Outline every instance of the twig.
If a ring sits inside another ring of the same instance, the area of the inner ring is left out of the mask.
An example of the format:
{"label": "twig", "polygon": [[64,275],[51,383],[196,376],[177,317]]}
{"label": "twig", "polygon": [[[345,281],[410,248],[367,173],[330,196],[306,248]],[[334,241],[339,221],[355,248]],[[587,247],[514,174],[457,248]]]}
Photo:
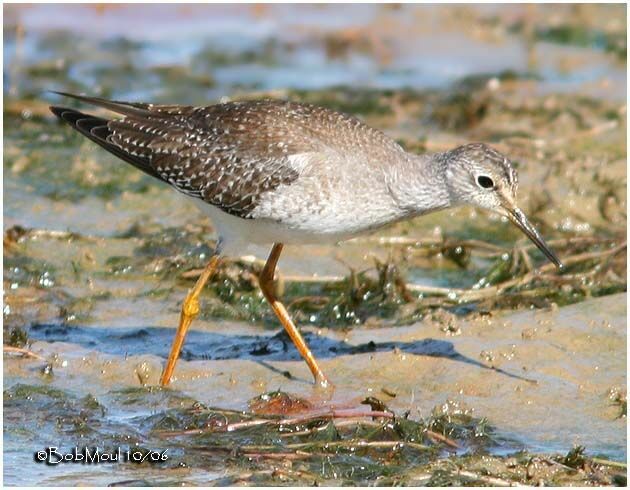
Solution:
{"label": "twig", "polygon": [[154,432],[159,436],[168,437],[174,437],[190,435],[200,435],[206,432],[208,428],[194,428],[196,429],[173,430],[169,431],[165,430],[161,431],[159,430]]}
{"label": "twig", "polygon": [[[383,423],[377,422],[370,420],[356,420],[345,419],[341,420],[333,420],[333,422],[335,429],[342,429],[348,427],[358,427],[356,426],[379,428],[383,427]],[[304,436],[309,435],[326,430],[328,426],[325,425],[312,428],[307,430],[296,432],[288,432],[280,434],[279,437],[283,438]]]}
{"label": "twig", "polygon": [[284,282],[314,283],[318,284],[321,283],[336,283],[345,281],[348,278],[344,276],[330,275],[282,275]]}
{"label": "twig", "polygon": [[229,424],[222,429],[229,432],[264,425],[274,424],[278,422],[277,420],[269,419],[256,419],[242,422],[238,422],[231,424]]}
{"label": "twig", "polygon": [[308,413],[297,417],[282,419],[255,419],[219,426],[172,431],[155,431],[160,435],[166,437],[170,437],[186,435],[199,435],[209,431],[214,432],[231,432],[248,428],[266,425],[295,425],[319,419],[327,419],[375,417],[392,418],[395,416],[390,412],[380,411],[370,411],[351,409],[336,409],[323,412]]}
{"label": "twig", "polygon": [[627,468],[627,464],[622,462],[613,461],[600,458],[592,457],[594,458],[589,458],[592,462],[603,465],[622,468],[626,469]]}
{"label": "twig", "polygon": [[[354,440],[347,441],[318,441],[299,443],[288,444],[280,447],[291,449],[297,449],[309,447],[350,447],[354,448],[357,447],[363,448],[370,447],[377,448],[410,447],[419,450],[428,450],[433,448],[417,443],[401,441],[376,441]],[[278,449],[280,446],[268,445],[264,445],[258,446],[255,445],[251,446],[241,446],[240,449],[244,451],[260,451]]]}
{"label": "twig", "polygon": [[264,425],[295,425],[318,419],[355,418],[370,417],[380,417],[393,418],[394,416],[391,412],[379,411],[364,411],[353,409],[348,410],[334,410],[323,412],[308,414],[292,418],[282,419],[258,419],[230,424],[225,426],[225,430],[229,432],[246,428]]}
{"label": "twig", "polygon": [[527,251],[524,247],[520,247],[522,248],[519,248],[519,252],[522,258],[528,273],[534,269],[530,256],[527,252]]}
{"label": "twig", "polygon": [[[481,300],[493,296],[498,296],[508,289],[523,286],[538,278],[550,279],[544,274],[551,272],[556,268],[553,264],[546,264],[535,270],[531,270],[524,275],[508,280],[496,285],[478,289],[461,289],[438,287],[415,284],[405,284],[406,290],[416,293],[444,297],[453,302],[465,302]],[[614,255],[627,248],[627,242],[623,243],[609,250],[593,252],[587,252],[567,257],[562,260],[566,266]],[[292,276],[283,276],[284,281],[289,282],[320,283],[342,282],[348,278],[340,276],[314,276],[294,275]],[[594,239],[586,236],[582,241],[574,238],[554,241],[556,245],[566,245],[578,243],[602,243],[610,241],[609,239]],[[528,268],[532,267],[526,252],[532,246],[523,246],[520,250]],[[194,270],[183,273],[182,277],[192,278],[198,276],[198,271]],[[506,249],[496,247],[504,253]],[[397,237],[402,241],[404,237]]]}
{"label": "twig", "polygon": [[180,277],[184,279],[195,279],[199,277],[203,271],[204,269],[200,268],[198,269],[193,269],[180,273]]}
{"label": "twig", "polygon": [[46,359],[38,354],[29,350],[23,348],[15,347],[3,344],[3,352],[6,353],[20,354],[25,356],[34,358],[42,361],[46,361]]}
{"label": "twig", "polygon": [[[462,240],[455,240],[440,238],[412,238],[404,236],[380,237],[369,237],[364,237],[356,238],[350,241],[354,243],[372,243],[384,245],[412,245],[418,247],[425,248],[437,246],[460,246],[472,249],[481,249],[499,254],[509,251],[509,248],[503,247],[492,243],[474,239]],[[605,238],[590,236],[574,237],[549,240],[548,244],[553,247],[557,248],[561,248],[573,245],[583,245],[604,243],[614,241],[616,238]],[[537,246],[530,243],[525,243],[520,247],[529,250]]]}
{"label": "twig", "polygon": [[[541,276],[542,273],[550,272],[556,268],[553,264],[547,264],[542,266],[536,271],[529,272],[523,276],[512,279],[491,287],[475,290],[467,290],[456,299],[463,301],[468,301],[480,299],[499,294],[508,289],[517,286],[522,286]],[[588,252],[567,257],[563,259],[564,265],[571,265],[593,259],[614,255],[626,249],[627,245],[625,242],[609,250],[598,252]]]}
{"label": "twig", "polygon": [[316,304],[319,306],[323,307],[330,303],[331,299],[326,296],[316,296],[312,295],[310,296],[302,296],[295,299],[290,302],[286,307],[290,310],[297,305],[304,303],[310,303],[311,305]]}
{"label": "twig", "polygon": [[557,466],[571,472],[576,472],[577,470],[560,462],[550,458],[540,458],[540,460],[550,465]]}
{"label": "twig", "polygon": [[444,240],[440,238],[438,239],[428,239],[412,238],[404,236],[366,236],[364,237],[357,237],[347,241],[350,243],[373,243],[383,245],[415,245],[417,246],[421,244],[434,245],[442,244]]}
{"label": "twig", "polygon": [[37,238],[42,237],[56,239],[68,239],[81,240],[89,242],[98,242],[100,238],[92,235],[84,235],[79,233],[59,230],[39,229],[26,229],[25,231],[27,236],[31,238]]}
{"label": "twig", "polygon": [[300,460],[307,459],[313,456],[312,454],[300,451],[294,452],[282,452],[284,453],[276,452],[246,452],[241,455],[249,458],[257,458],[255,459],[263,458],[267,459],[290,460]]}
{"label": "twig", "polygon": [[610,131],[616,129],[619,125],[618,120],[611,120],[591,127],[589,128],[574,132],[572,131],[564,138],[559,138],[555,141],[560,141],[564,142],[582,138],[586,136],[595,136],[599,135],[604,132]]}
{"label": "twig", "polygon": [[427,429],[426,432],[429,437],[436,440],[444,443],[451,447],[455,448],[459,448],[460,447],[456,442],[449,438],[443,435],[433,431]]}
{"label": "twig", "polygon": [[460,289],[439,287],[427,286],[416,284],[407,284],[407,289],[410,291],[423,294],[429,294],[441,296],[450,296],[454,298],[459,295],[465,294],[471,290]]}
{"label": "twig", "polygon": [[459,470],[458,475],[473,479],[480,482],[493,486],[507,487],[518,486],[528,486],[500,478],[496,477],[482,475],[469,471],[463,470]]}
{"label": "twig", "polygon": [[314,434],[315,433],[320,432],[327,429],[327,425],[323,426],[321,426],[312,428],[307,430],[292,432],[288,432],[279,434],[279,438],[298,437]]}
{"label": "twig", "polygon": [[421,474],[413,475],[411,478],[413,482],[413,486],[426,486],[426,483],[430,481],[434,474],[430,473],[425,473]]}
{"label": "twig", "polygon": [[380,245],[394,245],[411,246],[416,247],[414,251],[418,251],[422,249],[434,249],[437,247],[461,247],[479,251],[483,250],[491,256],[495,256],[505,252],[506,248],[492,243],[474,239],[464,240],[456,240],[440,238],[431,239],[423,238],[414,238],[396,236],[392,237],[366,237],[356,238],[352,240],[355,243],[374,243]]}
{"label": "twig", "polygon": [[383,427],[383,422],[378,422],[371,420],[347,420],[332,420],[336,428],[343,428],[357,425],[369,427]]}

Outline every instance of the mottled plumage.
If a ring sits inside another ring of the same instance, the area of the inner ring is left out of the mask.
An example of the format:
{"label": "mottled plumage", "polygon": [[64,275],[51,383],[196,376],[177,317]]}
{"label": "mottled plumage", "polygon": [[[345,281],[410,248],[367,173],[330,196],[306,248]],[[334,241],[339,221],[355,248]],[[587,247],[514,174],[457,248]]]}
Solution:
{"label": "mottled plumage", "polygon": [[[243,218],[252,218],[257,205],[264,193],[294,182],[305,168],[327,158],[333,160],[348,154],[370,158],[386,157],[387,152],[403,153],[401,148],[382,133],[365,125],[356,118],[311,105],[269,100],[250,102],[233,102],[203,107],[116,103],[89,98],[85,100],[123,114],[120,120],[106,120],[65,108],[53,108],[54,113],[106,149],[151,175],[170,184],[183,193],[200,198],[227,213]],[[379,155],[364,153],[368,145],[378,144]]]}
{"label": "mottled plumage", "polygon": [[87,137],[118,157],[186,194],[210,214],[219,235],[216,251],[184,302],[178,328],[161,381],[164,386],[169,383],[187,331],[199,310],[198,297],[204,285],[215,271],[220,254],[242,242],[275,243],[259,278],[261,290],[308,365],[317,383],[326,384],[327,380],[273,288],[274,273],[284,244],[301,243],[336,242],[405,219],[452,206],[472,204],[499,212],[511,219],[557,266],[562,265],[516,204],[517,179],[515,171],[506,157],[484,144],[465,145],[443,153],[418,156],[406,152],[390,138],[353,117],[316,106],[280,101],[233,102],[202,107],[160,105],[118,102],[66,94],[61,94],[117,112],[124,117],[112,120],[93,116],[69,108],[51,107],[52,112]]}
{"label": "mottled plumage", "polygon": [[[339,241],[405,219],[459,204],[472,204],[499,211],[516,207],[517,173],[504,155],[482,143],[461,146],[447,152],[420,156],[407,153],[392,139],[354,117],[313,105],[273,100],[231,102],[201,107],[120,102],[63,94],[122,114],[119,119],[102,119],[69,108],[51,107],[54,113],[83,134],[117,156],[202,203],[211,204],[206,208],[224,241],[303,243]],[[485,178],[491,189],[482,187],[479,177]]]}

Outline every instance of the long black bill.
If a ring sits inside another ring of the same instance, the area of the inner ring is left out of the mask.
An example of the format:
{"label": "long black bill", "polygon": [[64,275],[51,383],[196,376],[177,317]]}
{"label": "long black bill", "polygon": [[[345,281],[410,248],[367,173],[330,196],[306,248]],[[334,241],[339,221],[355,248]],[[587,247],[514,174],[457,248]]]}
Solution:
{"label": "long black bill", "polygon": [[514,208],[513,210],[509,210],[507,214],[508,218],[522,231],[526,234],[538,248],[543,252],[546,257],[560,269],[564,267],[561,261],[546,243],[542,237],[529,221],[524,214],[519,208]]}

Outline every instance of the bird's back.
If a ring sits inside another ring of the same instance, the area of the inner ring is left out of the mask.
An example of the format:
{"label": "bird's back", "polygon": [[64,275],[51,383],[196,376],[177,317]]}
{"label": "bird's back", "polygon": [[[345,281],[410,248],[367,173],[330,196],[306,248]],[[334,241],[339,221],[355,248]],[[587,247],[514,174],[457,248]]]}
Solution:
{"label": "bird's back", "polygon": [[261,217],[255,210],[267,194],[282,186],[291,186],[305,173],[317,173],[319,167],[334,165],[346,167],[346,172],[334,172],[339,176],[371,171],[396,157],[403,158],[404,152],[398,144],[381,132],[368,126],[355,117],[313,105],[273,100],[231,102],[203,107],[123,103],[75,96],[81,100],[124,114],[122,118],[109,120],[95,117],[67,108],[51,108],[55,114],[104,148],[153,176],[169,183],[182,192],[201,199],[227,213],[243,218]]}

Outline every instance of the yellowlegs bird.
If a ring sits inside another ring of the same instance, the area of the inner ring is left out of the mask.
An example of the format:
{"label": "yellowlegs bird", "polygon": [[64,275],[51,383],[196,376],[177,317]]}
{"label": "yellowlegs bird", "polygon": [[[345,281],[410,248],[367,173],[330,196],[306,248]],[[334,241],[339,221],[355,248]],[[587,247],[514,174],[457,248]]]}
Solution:
{"label": "yellowlegs bird", "polygon": [[211,218],[219,235],[216,249],[203,272],[184,300],[179,324],[161,380],[162,386],[169,383],[189,326],[199,312],[198,296],[218,265],[219,257],[245,242],[274,244],[259,279],[260,288],[310,369],[317,383],[325,386],[328,381],[282,303],[274,293],[273,283],[276,266],[284,244],[334,243],[378,229],[392,223],[458,205],[469,204],[495,211],[507,217],[526,234],[553,263],[562,268],[561,262],[516,204],[517,174],[507,158],[483,143],[468,144],[443,153],[420,155],[410,154],[385,134],[368,126],[354,117],[312,105],[274,100],[231,102],[201,107],[123,102],[59,93],[122,115],[120,119],[106,119],[63,107],[50,107],[53,113],[83,135],[121,159],[194,199]]}

